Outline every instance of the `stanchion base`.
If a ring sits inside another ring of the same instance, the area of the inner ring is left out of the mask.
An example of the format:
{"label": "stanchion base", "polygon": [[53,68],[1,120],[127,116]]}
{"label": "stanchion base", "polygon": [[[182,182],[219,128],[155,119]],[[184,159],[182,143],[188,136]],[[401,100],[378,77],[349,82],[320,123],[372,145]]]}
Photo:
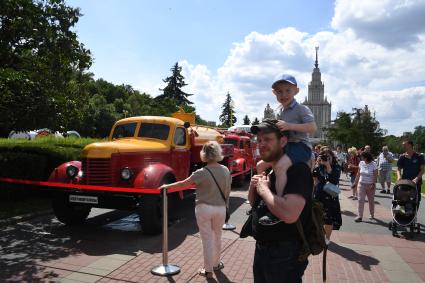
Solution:
{"label": "stanchion base", "polygon": [[167,264],[169,265],[161,265],[154,267],[151,271],[152,274],[162,276],[174,275],[179,273],[180,271],[180,267],[173,265]]}
{"label": "stanchion base", "polygon": [[235,226],[231,224],[225,223],[222,227],[223,230],[234,230],[236,227]]}

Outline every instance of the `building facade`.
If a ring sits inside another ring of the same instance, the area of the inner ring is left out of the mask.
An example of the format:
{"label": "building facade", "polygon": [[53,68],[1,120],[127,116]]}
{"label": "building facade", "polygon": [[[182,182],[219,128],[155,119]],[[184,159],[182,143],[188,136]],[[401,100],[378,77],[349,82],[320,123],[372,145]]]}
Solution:
{"label": "building facade", "polygon": [[303,103],[305,105],[309,107],[314,115],[316,124],[317,124],[318,131],[310,136],[312,142],[318,142],[325,139],[325,134],[324,129],[330,125],[331,121],[331,104],[324,95],[324,85],[321,79],[321,74],[320,70],[318,66],[318,47],[316,47],[316,54],[315,67],[312,74],[312,79],[308,86],[308,96]]}
{"label": "building facade", "polygon": [[268,103],[264,111],[264,115],[262,120],[267,119],[276,119],[276,114],[275,114],[273,109],[271,108],[269,104]]}

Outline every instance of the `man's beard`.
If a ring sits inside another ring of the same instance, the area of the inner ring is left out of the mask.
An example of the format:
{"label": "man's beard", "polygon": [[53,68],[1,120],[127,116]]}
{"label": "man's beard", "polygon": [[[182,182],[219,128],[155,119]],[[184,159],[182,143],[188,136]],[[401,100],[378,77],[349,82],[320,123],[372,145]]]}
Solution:
{"label": "man's beard", "polygon": [[270,153],[265,156],[261,156],[261,152],[260,155],[261,159],[266,162],[270,162],[277,161],[280,159],[283,154],[282,148],[278,148],[274,150],[270,150]]}

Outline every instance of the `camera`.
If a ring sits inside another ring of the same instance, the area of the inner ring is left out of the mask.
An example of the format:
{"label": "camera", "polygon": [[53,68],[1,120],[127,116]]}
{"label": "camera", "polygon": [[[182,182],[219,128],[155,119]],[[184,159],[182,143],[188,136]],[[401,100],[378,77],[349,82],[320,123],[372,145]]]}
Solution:
{"label": "camera", "polygon": [[319,156],[321,161],[328,161],[328,156],[324,154],[320,155]]}

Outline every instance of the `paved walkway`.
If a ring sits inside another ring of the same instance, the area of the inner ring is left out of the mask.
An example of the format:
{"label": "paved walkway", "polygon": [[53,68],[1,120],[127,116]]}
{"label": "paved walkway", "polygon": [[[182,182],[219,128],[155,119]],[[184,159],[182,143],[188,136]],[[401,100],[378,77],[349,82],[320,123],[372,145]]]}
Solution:
{"label": "paved walkway", "polygon": [[[411,239],[402,236],[394,238],[386,226],[391,219],[391,212],[379,203],[379,198],[376,198],[375,220],[368,220],[368,207],[366,203],[364,222],[358,223],[353,222],[357,209],[356,202],[347,198],[350,194],[347,179],[341,182],[342,192],[340,198],[343,217],[343,225],[340,230],[333,233],[327,257],[327,266],[328,282],[425,282],[425,248],[424,225],[420,234]],[[197,271],[202,265],[202,246],[194,220],[192,217],[171,226],[169,232],[169,263],[181,266],[181,272],[171,277],[159,277],[151,274],[151,269],[162,262],[161,237],[144,238],[138,245],[139,252],[135,254],[125,253],[126,238],[120,243],[122,254],[98,254],[94,256],[81,252],[52,260],[38,262],[37,273],[32,275],[42,282],[103,282],[205,282],[205,279],[197,275]],[[252,263],[255,243],[252,238],[240,239],[238,233],[246,218],[245,212],[250,206],[245,203],[247,191],[233,191],[231,202],[234,210],[230,222],[236,225],[236,230],[223,232],[223,249],[222,254],[225,268],[215,274],[211,282],[253,282]],[[321,273],[322,255],[310,257],[310,261],[302,282],[322,282]],[[98,247],[93,241],[91,249],[103,249],[100,242]],[[8,278],[18,283],[20,277]]]}

